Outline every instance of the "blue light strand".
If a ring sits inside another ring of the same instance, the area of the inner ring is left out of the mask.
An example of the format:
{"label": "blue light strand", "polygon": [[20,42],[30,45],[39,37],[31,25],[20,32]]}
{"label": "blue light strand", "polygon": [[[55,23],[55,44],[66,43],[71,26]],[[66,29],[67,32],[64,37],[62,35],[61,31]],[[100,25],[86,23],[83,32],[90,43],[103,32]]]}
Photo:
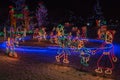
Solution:
{"label": "blue light strand", "polygon": [[[40,52],[38,51],[44,52],[51,51],[52,52],[53,51],[54,52],[58,50],[59,49],[61,48],[57,46],[40,47],[36,47],[28,46],[21,46],[17,48],[14,49],[18,51],[20,50],[21,52],[22,50],[25,51],[30,51],[28,52],[33,51],[35,51]],[[114,46],[112,44],[107,44],[107,46],[102,48],[97,47],[99,48],[86,48],[89,49],[94,50],[98,49],[101,50],[110,49]],[[119,48],[120,50],[120,45],[119,44],[115,44],[114,47],[114,50],[116,54],[119,54],[120,52]],[[104,42],[101,40],[89,39],[85,39],[83,40],[87,40],[91,42],[96,42],[100,43]],[[0,47],[1,49],[5,49],[6,47],[6,42],[2,42],[4,43],[0,43]],[[65,48],[68,49],[72,49],[70,48]]]}

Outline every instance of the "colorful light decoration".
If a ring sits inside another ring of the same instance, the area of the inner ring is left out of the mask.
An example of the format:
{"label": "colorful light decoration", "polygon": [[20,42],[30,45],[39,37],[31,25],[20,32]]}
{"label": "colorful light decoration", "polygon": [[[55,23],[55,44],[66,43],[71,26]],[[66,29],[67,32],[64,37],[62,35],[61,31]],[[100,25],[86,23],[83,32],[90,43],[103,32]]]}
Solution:
{"label": "colorful light decoration", "polygon": [[10,16],[10,21],[11,27],[17,28],[16,27],[16,21],[14,8],[13,6],[9,6],[10,10],[9,12]]}
{"label": "colorful light decoration", "polygon": [[[64,36],[64,26],[60,24],[56,27],[58,28],[54,28],[52,32],[53,34],[52,35],[54,36],[51,36],[51,39],[50,39],[52,43],[54,43],[58,44],[58,40],[60,40],[58,38],[62,36]],[[56,34],[54,34],[54,33],[55,33]]]}
{"label": "colorful light decoration", "polygon": [[18,47],[20,42],[24,42],[24,37],[20,35],[22,34],[17,34],[15,38],[15,46]]}
{"label": "colorful light decoration", "polygon": [[21,11],[25,3],[25,0],[8,0],[14,3],[17,11]]}
{"label": "colorful light decoration", "polygon": [[51,43],[54,43],[54,35],[53,31],[51,32],[50,33],[50,39],[49,39]]}
{"label": "colorful light decoration", "polygon": [[106,25],[102,25],[98,30],[98,34],[97,32],[98,36],[98,39],[105,40],[106,36],[107,26]]}
{"label": "colorful light decoration", "polygon": [[[98,60],[97,62],[97,66],[98,68],[94,70],[98,73],[103,73],[103,69],[105,69],[105,74],[112,74],[112,70],[114,69],[114,64],[112,63],[117,61],[117,58],[114,53],[114,47],[112,43],[115,32],[116,31],[106,31],[105,37],[106,35],[105,40],[105,44],[103,44],[103,48],[104,46],[105,48],[106,44],[111,44],[112,46],[112,48],[111,49],[107,49],[103,50],[102,54]],[[104,58],[108,58],[107,61],[108,63],[109,61],[109,65],[106,63],[105,65],[101,65],[101,63],[103,63]],[[107,66],[107,67],[106,68],[106,66]]]}
{"label": "colorful light decoration", "polygon": [[[114,47],[113,47],[109,50],[103,50],[103,52],[99,59],[98,58],[97,65],[97,69],[95,69],[95,72],[99,73],[103,73],[103,69],[105,69],[105,74],[112,74],[112,70],[114,69],[114,64],[112,63],[117,61],[117,57],[115,57],[114,52]],[[107,62],[109,62],[109,64],[106,63],[105,64],[106,61],[104,62],[103,61],[106,57],[107,59]],[[104,66],[102,63],[105,63]]]}
{"label": "colorful light decoration", "polygon": [[[40,40],[42,39],[46,40],[46,36],[47,36],[45,29],[47,28],[43,27],[42,27],[40,31],[40,37],[41,35]],[[38,39],[39,39],[39,38],[38,37]]]}
{"label": "colorful light decoration", "polygon": [[69,42],[67,42],[67,39],[63,36],[58,39],[61,41],[58,42],[60,46],[61,50],[60,48],[57,53],[59,54],[56,56],[56,61],[59,62],[60,62],[60,59],[63,58],[63,63],[69,63],[68,56],[69,54],[70,56],[70,52],[69,49],[67,49],[69,46]]}
{"label": "colorful light decoration", "polygon": [[82,65],[87,66],[89,66],[88,61],[90,60],[91,50],[90,50],[86,48],[82,48],[82,50],[81,48],[79,52],[80,54],[81,61],[80,61]]}
{"label": "colorful light decoration", "polygon": [[14,40],[13,38],[8,38],[8,41],[6,43],[6,51],[8,52],[6,52],[8,56],[12,57],[16,57],[14,58],[18,57],[15,51]]}
{"label": "colorful light decoration", "polygon": [[[114,54],[113,51],[114,49],[112,44],[105,44],[103,45],[99,48],[85,48],[84,45],[83,41],[86,41],[84,40],[89,41],[95,41],[96,43],[97,39],[96,41],[94,40],[90,40],[84,39],[82,40],[81,40],[79,45],[77,49],[80,50],[77,52],[79,52],[81,59],[81,64],[85,65],[83,66],[88,66],[89,65],[88,62],[90,58],[91,53],[95,52],[99,52],[97,51],[93,51],[96,49],[97,50],[101,50],[102,51],[103,49],[103,53],[102,55],[98,60],[98,64],[97,62],[98,69],[95,70],[96,72],[101,73],[104,71],[102,70],[103,68],[106,69],[105,72],[107,74],[111,74],[112,73],[112,69],[114,68],[113,62],[116,62],[117,60],[117,59]],[[63,41],[61,42],[60,43],[60,47],[58,53],[57,51],[58,55],[56,57],[57,62],[61,62],[60,61],[63,57],[63,63],[69,63],[70,62],[68,58],[68,55],[72,54],[70,52],[71,48],[68,46],[70,46],[70,42],[69,44],[65,42],[69,42],[65,40],[67,39],[63,37],[60,38],[58,39]],[[108,56],[108,60],[110,61],[112,66],[108,67],[109,68],[104,68],[104,66],[102,67],[100,66],[100,62],[101,62],[104,56]],[[10,39],[7,40],[10,42]],[[103,43],[103,41],[99,42],[102,43]]]}
{"label": "colorful light decoration", "polygon": [[44,27],[43,26],[40,30],[40,32],[38,28],[37,28],[34,30],[33,39],[38,39],[39,42],[44,39],[45,41],[47,37],[47,35]]}
{"label": "colorful light decoration", "polygon": [[15,17],[18,19],[22,19],[23,18],[23,14],[15,14]]}
{"label": "colorful light decoration", "polygon": [[[65,36],[59,37],[59,40],[61,41],[58,42],[61,48],[62,49],[59,49],[57,53],[59,54],[56,56],[56,61],[59,62],[60,62],[60,59],[63,58],[63,63],[69,63],[68,56],[68,52],[70,55],[70,52],[78,52],[80,55],[81,60],[81,64],[85,65],[83,66],[88,66],[88,62],[90,58],[90,54],[92,53],[92,50],[88,50],[88,49],[84,47],[84,40],[74,39],[72,41],[64,38],[66,37]],[[60,39],[61,37],[62,41]]]}

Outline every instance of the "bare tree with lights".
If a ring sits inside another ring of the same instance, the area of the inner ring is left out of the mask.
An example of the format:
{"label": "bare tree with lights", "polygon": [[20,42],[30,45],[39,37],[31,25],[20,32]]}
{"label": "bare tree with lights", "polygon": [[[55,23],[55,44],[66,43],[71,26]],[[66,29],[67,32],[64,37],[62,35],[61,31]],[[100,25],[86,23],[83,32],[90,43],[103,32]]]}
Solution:
{"label": "bare tree with lights", "polygon": [[48,12],[47,14],[47,9],[43,4],[42,2],[37,5],[39,5],[36,11],[36,16],[38,23],[39,28],[41,26],[46,25],[47,21],[46,23]]}
{"label": "bare tree with lights", "polygon": [[17,11],[22,10],[24,3],[25,5],[25,0],[9,0],[15,4],[16,10],[19,10]]}

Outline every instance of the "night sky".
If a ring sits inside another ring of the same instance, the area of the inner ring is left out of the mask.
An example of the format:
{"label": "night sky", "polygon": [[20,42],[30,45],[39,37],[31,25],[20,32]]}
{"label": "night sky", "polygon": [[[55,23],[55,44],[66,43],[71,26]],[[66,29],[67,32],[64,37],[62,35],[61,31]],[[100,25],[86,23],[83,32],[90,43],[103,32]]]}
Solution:
{"label": "night sky", "polygon": [[[83,17],[87,17],[93,15],[94,11],[94,8],[93,8],[96,2],[96,0],[43,0],[46,7],[47,7],[49,16],[53,16],[55,17],[59,16],[63,16],[69,12],[69,11],[73,11],[75,15],[81,16]],[[102,10],[105,17],[117,17],[117,19],[120,15],[120,7],[119,0],[100,0],[100,5],[102,6]],[[0,17],[1,23],[8,15],[8,6],[13,3],[9,2],[9,0],[0,0]],[[35,11],[36,5],[37,7],[37,2],[42,1],[40,0],[26,0],[26,4],[28,4],[30,9],[34,11]]]}

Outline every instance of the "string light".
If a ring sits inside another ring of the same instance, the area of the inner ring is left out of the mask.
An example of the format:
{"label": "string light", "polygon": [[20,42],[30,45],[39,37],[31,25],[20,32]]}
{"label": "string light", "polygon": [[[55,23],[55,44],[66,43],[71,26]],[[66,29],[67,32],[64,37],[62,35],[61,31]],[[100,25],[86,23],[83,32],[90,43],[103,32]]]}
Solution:
{"label": "string light", "polygon": [[12,38],[8,38],[8,41],[6,43],[6,51],[7,55],[11,57],[16,57],[14,58],[18,57],[16,52],[15,52],[14,39]]}

